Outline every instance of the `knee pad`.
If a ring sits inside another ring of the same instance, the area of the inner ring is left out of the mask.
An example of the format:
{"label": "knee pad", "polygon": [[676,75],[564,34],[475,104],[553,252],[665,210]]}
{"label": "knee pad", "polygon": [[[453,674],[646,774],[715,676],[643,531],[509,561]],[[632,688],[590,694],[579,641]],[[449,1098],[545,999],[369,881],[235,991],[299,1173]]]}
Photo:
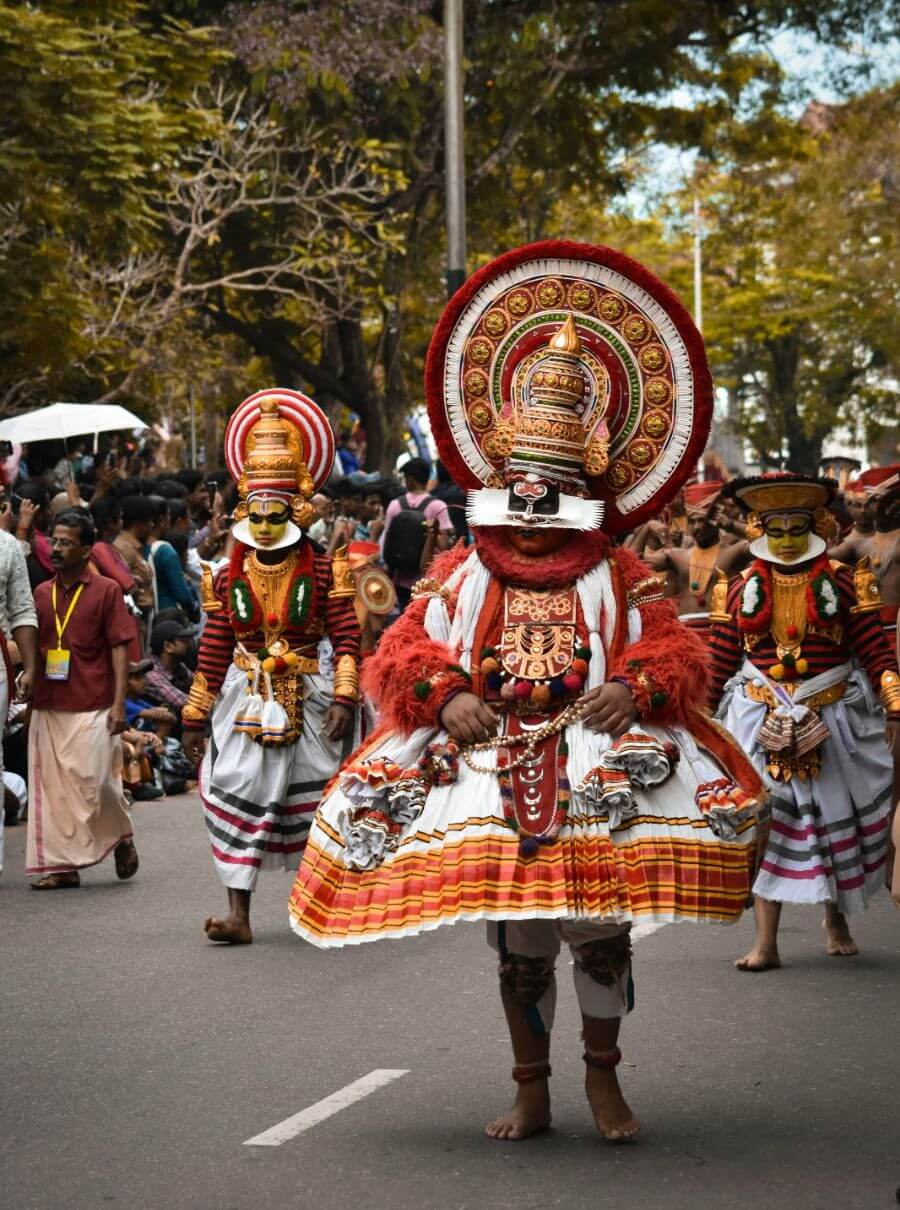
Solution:
{"label": "knee pad", "polygon": [[612,937],[588,942],[573,949],[573,955],[576,967],[595,982],[606,987],[611,987],[621,979],[629,970],[632,953],[630,932],[626,931]]}
{"label": "knee pad", "polygon": [[536,1006],[553,984],[555,964],[554,959],[543,957],[532,958],[508,953],[500,960],[499,973],[501,988],[508,993],[513,1001],[522,1008],[527,1009]]}

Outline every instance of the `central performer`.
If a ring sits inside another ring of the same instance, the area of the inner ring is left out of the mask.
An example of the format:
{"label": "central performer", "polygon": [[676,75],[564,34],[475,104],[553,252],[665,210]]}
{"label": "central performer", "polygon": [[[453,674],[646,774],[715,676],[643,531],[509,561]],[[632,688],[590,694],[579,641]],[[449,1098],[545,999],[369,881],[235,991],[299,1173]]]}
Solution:
{"label": "central performer", "polygon": [[482,269],[452,298],[430,342],[425,386],[432,429],[442,460],[468,495],[474,545],[439,556],[401,619],[387,631],[365,670],[363,687],[377,708],[380,726],[343,769],[321,803],[291,898],[291,925],[299,935],[325,948],[414,934],[453,922],[484,919],[499,960],[500,991],[512,1042],[518,1091],[512,1109],[486,1127],[493,1139],[523,1139],[550,1123],[549,1056],[556,993],[554,969],[562,941],[570,948],[583,1027],[587,1096],[600,1134],[613,1143],[634,1138],[639,1126],[617,1083],[619,1025],[634,1003],[630,930],[634,920],[732,922],[747,902],[756,856],[761,780],[728,736],[705,716],[708,655],[701,641],[684,628],[647,568],[610,538],[658,513],[689,476],[709,433],[712,387],[701,338],[677,298],[646,269],[610,248],[546,242],[509,252]]}

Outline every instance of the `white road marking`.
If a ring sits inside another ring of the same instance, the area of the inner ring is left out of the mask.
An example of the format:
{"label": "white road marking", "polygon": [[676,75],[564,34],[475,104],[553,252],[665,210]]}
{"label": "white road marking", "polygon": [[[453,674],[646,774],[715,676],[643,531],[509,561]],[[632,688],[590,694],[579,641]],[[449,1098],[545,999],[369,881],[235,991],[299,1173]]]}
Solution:
{"label": "white road marking", "polygon": [[365,1076],[259,1134],[245,1141],[243,1145],[277,1147],[290,1140],[388,1084],[407,1074],[410,1069],[375,1069]]}

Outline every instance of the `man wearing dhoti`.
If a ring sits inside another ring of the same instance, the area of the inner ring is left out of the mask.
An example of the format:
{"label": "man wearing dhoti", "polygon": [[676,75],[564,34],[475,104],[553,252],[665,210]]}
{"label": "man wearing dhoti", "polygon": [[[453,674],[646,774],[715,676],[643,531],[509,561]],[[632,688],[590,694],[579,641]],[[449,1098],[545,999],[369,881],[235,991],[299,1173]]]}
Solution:
{"label": "man wearing dhoti", "polygon": [[114,852],[117,876],[125,881],[136,873],[139,864],[122,785],[122,745],[117,737],[125,727],[125,702],[132,623],[117,583],[91,571],[88,565],[96,531],[83,513],[65,512],[55,521],[50,542],[55,578],[38,586],[34,596],[38,620],[39,657],[29,736],[29,803],[26,873],[42,875],[31,887],[37,891],[79,887],[79,870],[98,863]]}
{"label": "man wearing dhoti", "polygon": [[185,752],[196,762],[204,755],[204,733],[209,727],[209,744],[200,769],[200,791],[216,869],[228,892],[229,915],[207,918],[204,929],[212,942],[251,943],[250,902],[261,868],[293,869],[302,852],[323,788],[353,747],[359,688],[360,627],[354,607],[355,588],[345,547],[329,558],[302,533],[317,517],[310,499],[330,475],[335,455],[333,434],[321,409],[299,392],[273,388],[250,397],[234,412],[226,432],[226,459],[240,496],[233,533],[237,543],[229,563],[214,578],[207,569],[202,584],[203,606],[208,618],[201,640],[196,674],[182,714]]}
{"label": "man wearing dhoti", "polygon": [[771,834],[754,886],[757,942],[736,964],[743,971],[761,971],[780,966],[777,935],[782,903],[825,904],[826,950],[833,957],[857,954],[846,916],[866,909],[870,896],[883,885],[891,814],[891,750],[900,740],[900,681],[896,661],[879,622],[881,599],[874,573],[864,558],[855,569],[827,558],[824,536],[831,522],[827,509],[838,487],[834,481],[784,473],[733,481],[724,490],[747,512],[753,564],[728,587],[722,576],[714,591],[711,646],[714,669],[713,703],[719,718],[745,748],[769,786],[772,809]]}

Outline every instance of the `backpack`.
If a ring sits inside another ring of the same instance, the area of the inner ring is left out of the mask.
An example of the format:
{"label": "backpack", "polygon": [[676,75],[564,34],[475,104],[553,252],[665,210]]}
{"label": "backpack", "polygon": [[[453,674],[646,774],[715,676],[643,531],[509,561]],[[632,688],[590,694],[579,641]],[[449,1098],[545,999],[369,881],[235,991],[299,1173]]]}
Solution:
{"label": "backpack", "polygon": [[405,493],[399,500],[400,510],[392,519],[386,533],[383,552],[383,560],[391,572],[418,574],[426,539],[425,526],[425,508],[432,502],[432,497],[426,494],[418,505],[413,506]]}

